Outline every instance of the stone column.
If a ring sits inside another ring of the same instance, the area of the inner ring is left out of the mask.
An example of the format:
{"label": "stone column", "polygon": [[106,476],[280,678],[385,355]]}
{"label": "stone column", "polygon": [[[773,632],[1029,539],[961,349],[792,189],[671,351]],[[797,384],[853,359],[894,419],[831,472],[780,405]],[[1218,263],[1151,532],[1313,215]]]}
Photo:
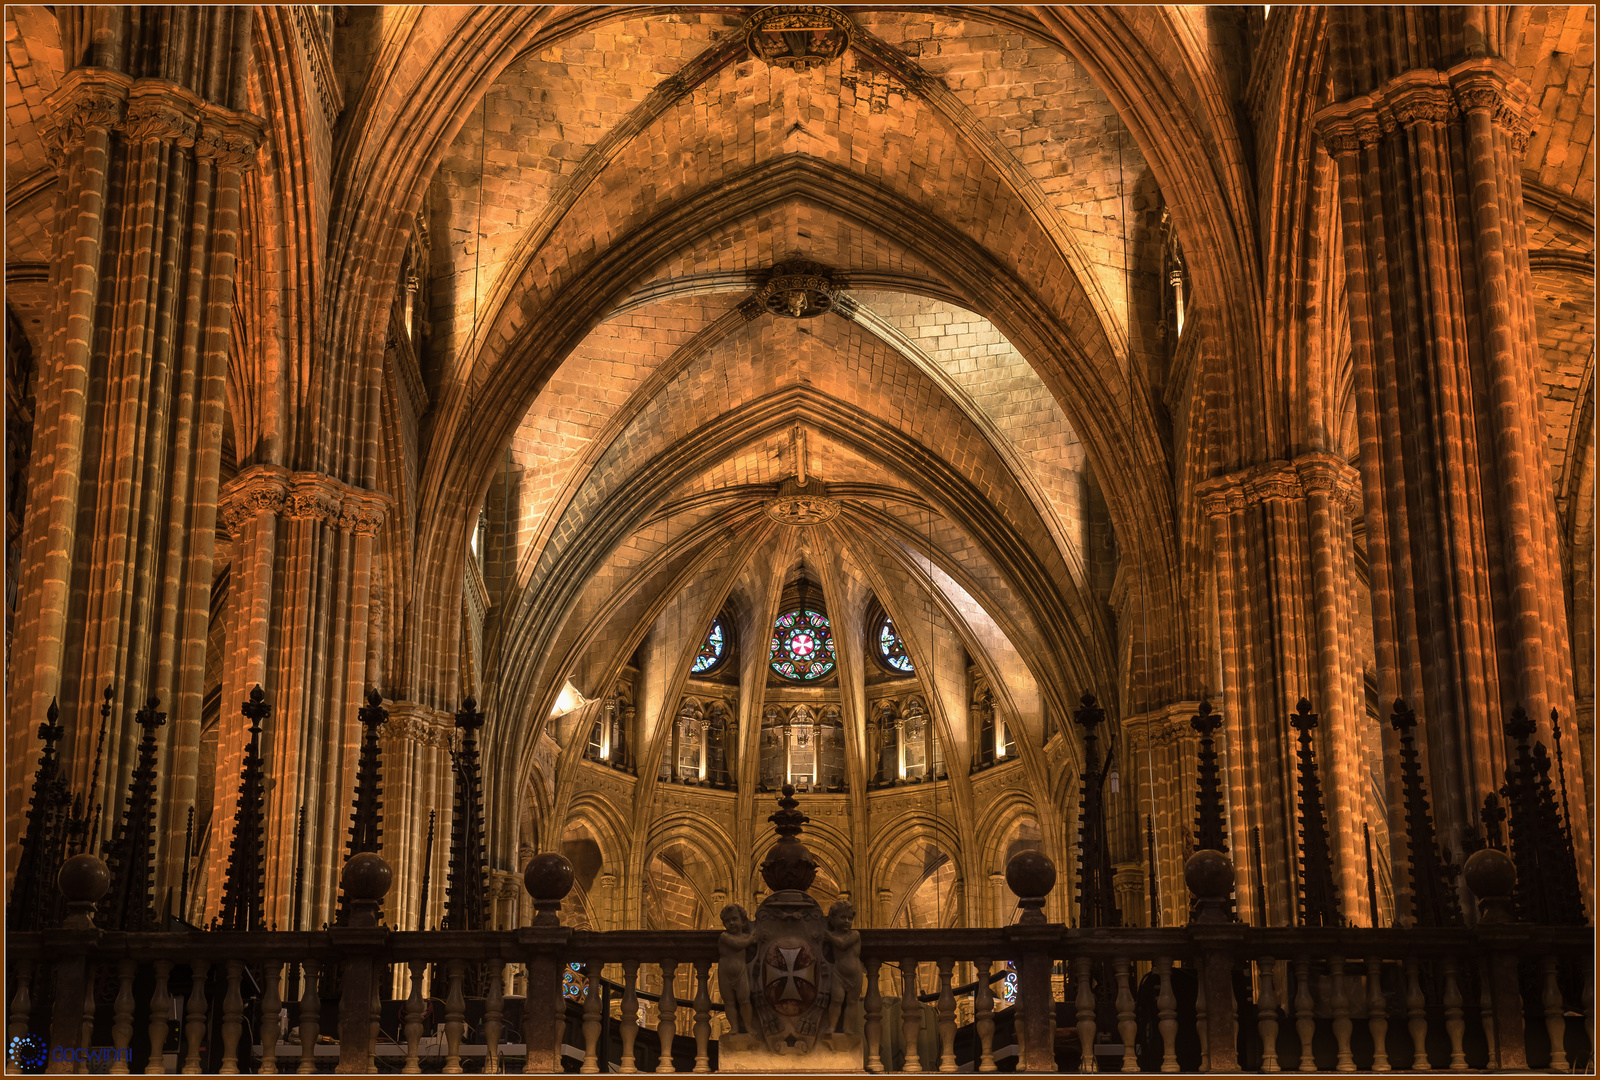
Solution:
{"label": "stone column", "polygon": [[1236,836],[1260,827],[1269,879],[1264,897],[1256,898],[1257,884],[1250,873],[1240,873],[1237,887],[1242,913],[1253,913],[1262,902],[1272,925],[1291,924],[1297,888],[1290,869],[1299,851],[1294,742],[1286,721],[1300,697],[1309,698],[1322,717],[1316,754],[1324,772],[1337,880],[1345,913],[1361,910],[1365,877],[1359,821],[1378,819],[1377,806],[1367,806],[1360,748],[1366,716],[1362,674],[1354,636],[1356,618],[1350,520],[1357,501],[1355,472],[1332,455],[1313,451],[1289,461],[1274,461],[1199,484],[1195,496],[1211,521],[1223,681],[1221,749],[1226,756],[1228,811]]}
{"label": "stone column", "polygon": [[[1519,704],[1540,723],[1539,738],[1550,744],[1549,709],[1558,710],[1569,747],[1577,745],[1572,666],[1561,580],[1558,533],[1538,403],[1540,396],[1520,163],[1537,114],[1505,61],[1480,55],[1448,68],[1428,66],[1454,51],[1446,35],[1461,12],[1442,8],[1437,31],[1384,23],[1375,37],[1369,20],[1347,11],[1330,12],[1330,61],[1337,101],[1318,115],[1318,132],[1337,165],[1379,677],[1383,700],[1404,699],[1415,708],[1441,840],[1459,857],[1485,794],[1500,785],[1506,756],[1501,719]],[[1568,772],[1580,876],[1589,881],[1591,856],[1586,790],[1578,769]],[[1385,35],[1411,44],[1392,50]]]}
{"label": "stone column", "polygon": [[[360,735],[355,716],[369,684],[367,643],[374,543],[390,502],[386,495],[353,487],[327,475],[256,464],[236,475],[221,498],[221,517],[235,540],[234,589],[222,688],[224,716],[259,682],[267,689],[274,711],[262,741],[269,776],[293,778],[293,783],[276,783],[269,798],[266,851],[269,910],[286,926],[293,861],[289,854],[298,807],[306,806],[307,848],[304,859],[306,918],[318,926],[332,908],[348,825]],[[225,724],[219,734],[215,775],[200,780],[215,785],[209,880],[220,882],[230,846],[233,808],[244,744],[242,728]],[[407,813],[406,799],[390,798],[385,803],[389,816]],[[393,866],[402,883],[410,858],[396,850]],[[396,786],[385,761],[386,791],[422,790]],[[220,900],[216,895],[207,897],[208,913]]]}
{"label": "stone column", "polygon": [[[1198,707],[1198,701],[1175,702],[1152,713],[1124,718],[1123,727],[1128,736],[1129,754],[1136,785],[1131,800],[1137,808],[1136,840],[1140,853],[1141,897],[1147,887],[1148,867],[1144,865],[1146,820],[1152,820],[1156,836],[1156,874],[1161,926],[1185,925],[1188,917],[1188,893],[1182,874],[1185,861],[1192,850],[1197,785],[1197,735],[1188,724]],[[1145,896],[1141,913],[1122,909],[1126,925],[1143,925],[1149,921],[1149,901]]]}
{"label": "stone column", "polygon": [[152,694],[174,720],[163,729],[159,765],[166,791],[155,857],[165,863],[174,829],[181,839],[198,753],[226,376],[231,333],[243,176],[255,164],[265,122],[245,112],[251,9],[208,9],[194,16],[187,46],[218,58],[189,85],[164,77],[178,68],[158,49],[131,49],[121,9],[62,10],[67,71],[49,104],[55,127],[46,137],[59,172],[51,269],[52,325],[37,387],[35,449],[29,470],[30,503],[24,518],[16,642],[10,661],[8,810],[14,820],[37,752],[31,733],[52,698],[58,698],[67,733],[62,762],[75,789],[89,786],[101,688],[113,684],[117,695],[101,778],[110,827],[139,735],[131,715]]}

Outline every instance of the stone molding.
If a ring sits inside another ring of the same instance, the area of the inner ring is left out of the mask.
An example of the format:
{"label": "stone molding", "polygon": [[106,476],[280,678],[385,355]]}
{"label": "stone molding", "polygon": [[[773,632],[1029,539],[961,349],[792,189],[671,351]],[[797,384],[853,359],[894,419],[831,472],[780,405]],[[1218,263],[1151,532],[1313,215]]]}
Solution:
{"label": "stone molding", "polygon": [[264,513],[299,519],[315,519],[347,532],[359,535],[375,535],[381,528],[393,500],[385,493],[355,488],[325,474],[291,471],[272,465],[256,465],[243,470],[225,486],[218,499],[218,521],[232,538],[239,539],[245,525]]}
{"label": "stone molding", "polygon": [[1195,487],[1194,498],[1208,517],[1226,516],[1269,501],[1302,499],[1313,493],[1326,494],[1351,514],[1362,508],[1359,473],[1334,455],[1314,451],[1300,456],[1292,461],[1276,460],[1205,481]]}
{"label": "stone molding", "polygon": [[312,8],[304,5],[290,6],[298,40],[312,74],[312,81],[328,127],[333,128],[343,107],[343,99],[327,41],[320,27],[313,24]]}
{"label": "stone molding", "polygon": [[1529,91],[1504,61],[1494,58],[1470,59],[1443,72],[1423,68],[1403,73],[1375,91],[1322,109],[1315,118],[1317,134],[1331,155],[1351,153],[1377,145],[1385,136],[1423,124],[1441,125],[1453,122],[1472,110],[1487,109],[1520,154],[1526,147],[1540,116],[1536,107],[1528,101]]}
{"label": "stone molding", "polygon": [[196,156],[211,159],[219,168],[245,171],[253,166],[265,137],[266,122],[263,118],[208,103],[180,85],[161,79],[135,79],[114,70],[87,67],[71,70],[46,102],[55,122],[44,136],[51,161],[58,170],[64,166],[68,154],[85,140],[90,130],[116,131],[132,142],[171,140],[182,147],[193,147]]}
{"label": "stone molding", "polygon": [[453,714],[408,701],[391,701],[384,706],[389,715],[381,730],[385,738],[411,741],[423,746],[446,750],[454,749],[456,733]]}
{"label": "stone molding", "polygon": [[1122,728],[1128,739],[1129,753],[1142,751],[1148,748],[1175,746],[1184,738],[1199,738],[1189,723],[1199,709],[1200,702],[1196,700],[1176,701],[1149,713],[1125,717],[1122,722]]}

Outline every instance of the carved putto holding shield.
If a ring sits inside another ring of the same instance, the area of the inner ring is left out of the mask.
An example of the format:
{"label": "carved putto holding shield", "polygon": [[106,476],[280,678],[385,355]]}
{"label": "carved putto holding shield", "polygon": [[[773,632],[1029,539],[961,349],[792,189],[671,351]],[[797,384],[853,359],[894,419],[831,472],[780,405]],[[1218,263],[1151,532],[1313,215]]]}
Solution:
{"label": "carved putto holding shield", "polygon": [[[722,912],[726,930],[719,939],[720,984],[731,1031],[722,1038],[724,1072],[742,1056],[749,1057],[748,1068],[754,1070],[772,1054],[804,1067],[796,1058],[832,1058],[834,1054],[847,1055],[860,1048],[859,1023],[855,1015],[861,980],[860,935],[850,926],[855,913],[848,903],[836,904],[827,915],[806,890],[814,881],[818,867],[797,835],[809,818],[799,810],[792,785],[784,785],[779,811],[770,816],[779,838],[760,868],[764,879],[773,890],[750,921],[735,904]],[[825,1067],[839,1067],[831,1059]]]}

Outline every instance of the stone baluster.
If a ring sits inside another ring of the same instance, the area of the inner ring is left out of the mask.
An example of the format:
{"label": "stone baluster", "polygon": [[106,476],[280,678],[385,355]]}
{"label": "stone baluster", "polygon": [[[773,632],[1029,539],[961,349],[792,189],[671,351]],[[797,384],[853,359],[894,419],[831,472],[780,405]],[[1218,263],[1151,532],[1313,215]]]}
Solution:
{"label": "stone baluster", "polygon": [[672,1073],[676,1071],[672,1058],[673,1042],[675,1037],[677,1002],[674,990],[674,983],[677,964],[675,960],[667,959],[660,962],[662,988],[658,1008],[658,1021],[659,1057],[656,1073]]}
{"label": "stone baluster", "polygon": [[1519,1071],[1527,1068],[1523,1010],[1518,971],[1520,954],[1527,946],[1525,931],[1515,925],[1512,897],[1516,886],[1516,868],[1509,855],[1497,849],[1485,847],[1469,856],[1463,866],[1462,877],[1479,902],[1478,939],[1489,952],[1483,963],[1493,1011],[1491,1044],[1497,1056],[1497,1067],[1503,1071]]}
{"label": "stone baluster", "polygon": [[1260,1071],[1264,1073],[1276,1073],[1281,1071],[1277,1053],[1278,1021],[1278,1003],[1276,989],[1276,962],[1272,957],[1266,957],[1257,962],[1257,980],[1259,988],[1257,992],[1258,1032],[1262,1047],[1262,1059]]}
{"label": "stone baluster", "polygon": [[904,1050],[903,1072],[913,1073],[922,1071],[918,1047],[921,1025],[921,1011],[917,988],[917,961],[908,957],[901,961],[902,985],[902,996],[901,1003]]}
{"label": "stone baluster", "polygon": [[206,995],[205,986],[210,967],[209,960],[201,958],[190,962],[192,985],[187,1000],[185,1020],[185,1037],[186,1055],[182,1069],[184,1075],[197,1075],[202,1073],[201,1044],[205,1036],[209,1006]]}
{"label": "stone baluster", "polygon": [[1366,960],[1366,997],[1368,1030],[1375,1050],[1371,1070],[1377,1072],[1384,1072],[1390,1069],[1386,1045],[1388,1023],[1387,1010],[1387,1001],[1382,984],[1382,961],[1379,956],[1369,954]]}
{"label": "stone baluster", "polygon": [[879,982],[881,962],[878,958],[867,958],[865,962],[866,976],[866,992],[864,1000],[864,1035],[867,1055],[866,1068],[869,1073],[879,1073],[884,1071],[886,1054],[882,1054],[880,1045],[884,1034],[882,1026],[882,1000]]}
{"label": "stone baluster", "polygon": [[1499,1066],[1495,1032],[1493,1001],[1493,982],[1491,964],[1487,956],[1479,958],[1479,995],[1478,1006],[1480,1022],[1485,1037],[1487,1052],[1485,1067],[1487,1071],[1497,1071]]}
{"label": "stone baluster", "polygon": [[169,979],[173,962],[169,960],[159,960],[154,963],[156,984],[150,1000],[150,1021],[148,1031],[150,1055],[145,1071],[149,1075],[165,1075],[164,1052],[169,1030],[169,1016],[173,1003],[169,988]]}
{"label": "stone baluster", "polygon": [[702,1074],[710,1072],[709,1047],[711,1004],[709,989],[709,975],[712,961],[705,959],[695,962],[696,991],[694,999],[694,1031],[696,1043],[696,1058],[693,1072]]}
{"label": "stone baluster", "polygon": [[241,960],[231,959],[226,962],[226,978],[221,1029],[222,1057],[219,1075],[237,1075],[239,1071],[238,1062],[238,1047],[243,1025],[244,1005],[240,987],[244,966]]}
{"label": "stone baluster", "polygon": [[602,988],[601,981],[602,963],[594,958],[585,962],[586,988],[582,1023],[585,1042],[585,1056],[579,1072],[583,1074],[598,1074],[598,1047],[602,1023],[601,1010]]}
{"label": "stone baluster", "polygon": [[[101,965],[90,964],[87,968],[82,1009],[81,1038],[77,1045],[81,1047],[92,1046],[94,1025],[97,1012],[96,980],[102,969]],[[87,1073],[87,1062],[78,1062],[72,1071],[81,1074]]]}
{"label": "stone baluster", "polygon": [[27,1033],[32,1005],[30,989],[33,967],[32,963],[27,961],[18,961],[16,965],[16,989],[10,1002],[7,1034],[8,1040],[18,1038]]}
{"label": "stone baluster", "polygon": [[1205,965],[1202,959],[1196,957],[1195,964],[1197,975],[1197,986],[1195,1003],[1196,1025],[1200,1048],[1199,1068],[1201,1072],[1209,1072],[1210,1029],[1207,1020],[1207,981],[1205,975]]}
{"label": "stone baluster", "polygon": [[1458,982],[1457,960],[1452,956],[1447,956],[1442,960],[1443,988],[1443,998],[1445,1025],[1451,1048],[1450,1070],[1463,1072],[1467,1067],[1463,1044],[1464,1026],[1462,1009],[1463,999]]}
{"label": "stone baluster", "polygon": [[937,966],[939,982],[939,994],[937,1002],[937,1015],[941,1054],[938,1072],[957,1072],[954,1046],[956,1025],[955,1020],[955,1003],[952,987],[954,958],[939,958]]}
{"label": "stone baluster", "polygon": [[136,966],[135,960],[125,959],[118,963],[118,989],[113,1008],[112,1046],[115,1051],[109,1072],[113,1074],[125,1074],[129,1072],[126,1052],[131,1044],[134,1005],[133,982]]}
{"label": "stone baluster", "polygon": [[1159,985],[1157,1001],[1158,1026],[1163,1048],[1162,1072],[1178,1072],[1179,1068],[1176,1054],[1177,1020],[1176,1000],[1171,982],[1172,962],[1171,957],[1159,957],[1155,963]]}
{"label": "stone baluster", "polygon": [[442,1072],[448,1075],[462,1074],[460,1047],[465,1021],[465,1000],[464,995],[465,961],[458,959],[450,959],[447,964],[448,989],[445,1004],[446,1019],[445,1028],[446,1047],[445,1062]]}
{"label": "stone baluster", "polygon": [[624,988],[621,1003],[621,1058],[618,1071],[625,1074],[637,1073],[634,1048],[638,1032],[638,1003],[636,986],[639,962],[633,959],[623,960]]}
{"label": "stone baluster", "polygon": [[1135,1048],[1137,1036],[1137,1025],[1134,998],[1131,985],[1130,960],[1124,957],[1118,957],[1112,962],[1117,985],[1116,1004],[1118,1034],[1123,1046],[1122,1072],[1138,1072],[1138,1067]]}
{"label": "stone baluster", "polygon": [[1407,1025],[1413,1048],[1412,1071],[1426,1071],[1432,1068],[1427,1058],[1426,1043],[1426,1002],[1420,983],[1418,962],[1415,957],[1407,957],[1404,962],[1406,985],[1405,999],[1408,1019]]}
{"label": "stone baluster", "polygon": [[1541,959],[1542,989],[1542,1005],[1550,1044],[1549,1069],[1556,1072],[1568,1072],[1570,1067],[1565,1050],[1565,1012],[1562,994],[1558,980],[1558,961],[1556,955],[1546,955]]}
{"label": "stone baluster", "polygon": [[501,1055],[500,1046],[503,1024],[504,964],[497,960],[489,964],[490,975],[487,988],[483,1026],[483,1033],[486,1050],[483,1072],[488,1075],[501,1072]]}
{"label": "stone baluster", "polygon": [[1080,1071],[1087,1073],[1095,1072],[1097,1068],[1094,1052],[1096,1029],[1094,993],[1091,984],[1092,960],[1086,955],[1081,955],[1073,959],[1072,967],[1076,1014],[1076,1028],[1081,1048]]}
{"label": "stone baluster", "polygon": [[268,961],[264,969],[262,1001],[260,1007],[260,1024],[262,1055],[258,1070],[259,1075],[275,1075],[277,1071],[276,1059],[277,1047],[281,1032],[280,1012],[281,1008],[281,986],[283,965],[276,961]]}
{"label": "stone baluster", "polygon": [[365,1071],[371,1073],[376,1071],[376,1049],[379,1036],[382,1001],[380,981],[387,971],[387,966],[379,964],[374,966],[373,976],[369,989],[369,1003],[368,1014],[370,1018],[366,1046],[367,1046]]}
{"label": "stone baluster", "polygon": [[975,1025],[980,1045],[980,1054],[977,1072],[994,1072],[997,1068],[994,1061],[993,1050],[994,1021],[993,994],[990,981],[992,961],[987,958],[979,958],[975,965],[977,983],[974,1000]]}
{"label": "stone baluster", "polygon": [[1294,1002],[1296,1017],[1296,1029],[1300,1043],[1298,1072],[1317,1072],[1313,1052],[1314,1018],[1314,1004],[1311,985],[1310,961],[1308,957],[1300,957],[1295,960],[1296,989]]}
{"label": "stone baluster", "polygon": [[408,963],[410,987],[404,1011],[403,1031],[407,1049],[405,1062],[401,1070],[401,1074],[416,1075],[421,1073],[419,1051],[419,1046],[423,1028],[424,1005],[422,987],[426,965],[423,961],[418,960]]}
{"label": "stone baluster", "polygon": [[1350,1041],[1352,1026],[1350,1015],[1350,1005],[1346,989],[1343,957],[1336,956],[1329,959],[1329,967],[1332,984],[1331,1008],[1333,1019],[1333,1030],[1336,1042],[1336,1072],[1354,1072],[1355,1068]]}
{"label": "stone baluster", "polygon": [[[1193,853],[1184,864],[1184,879],[1195,901],[1189,930],[1196,947],[1201,991],[1207,1014],[1200,1022],[1203,1069],[1230,1073],[1238,1068],[1236,1012],[1231,979],[1233,959],[1243,941],[1243,929],[1233,916],[1230,900],[1236,882],[1232,860],[1223,851],[1205,847]],[[1212,806],[1212,827],[1220,830],[1221,812]]]}
{"label": "stone baluster", "polygon": [[314,1074],[318,1071],[315,1062],[315,1048],[320,1031],[320,1008],[319,981],[321,962],[315,959],[307,959],[302,966],[302,991],[298,1021],[301,1055],[296,1074]]}

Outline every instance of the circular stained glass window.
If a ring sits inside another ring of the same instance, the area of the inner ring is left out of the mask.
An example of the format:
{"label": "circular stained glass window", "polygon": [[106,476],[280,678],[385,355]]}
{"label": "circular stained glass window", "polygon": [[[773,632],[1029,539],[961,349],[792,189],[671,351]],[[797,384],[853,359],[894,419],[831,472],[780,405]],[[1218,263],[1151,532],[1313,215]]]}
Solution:
{"label": "circular stained glass window", "polygon": [[910,673],[914,671],[914,666],[905,648],[903,640],[895,629],[891,618],[886,615],[879,621],[875,638],[875,644],[880,661],[893,671],[901,673]]}
{"label": "circular stained glass window", "polygon": [[694,675],[707,673],[719,667],[726,658],[727,652],[727,639],[725,630],[721,620],[717,619],[713,623],[709,632],[693,663],[691,671]]}
{"label": "circular stained glass window", "polygon": [[817,680],[829,674],[835,666],[835,650],[829,621],[824,614],[801,607],[779,616],[774,625],[770,651],[771,669],[784,678],[805,682]]}
{"label": "circular stained glass window", "polygon": [[578,962],[571,962],[563,975],[562,989],[564,997],[570,1000],[579,1001],[585,1000],[586,994],[587,979],[583,971],[583,965]]}

